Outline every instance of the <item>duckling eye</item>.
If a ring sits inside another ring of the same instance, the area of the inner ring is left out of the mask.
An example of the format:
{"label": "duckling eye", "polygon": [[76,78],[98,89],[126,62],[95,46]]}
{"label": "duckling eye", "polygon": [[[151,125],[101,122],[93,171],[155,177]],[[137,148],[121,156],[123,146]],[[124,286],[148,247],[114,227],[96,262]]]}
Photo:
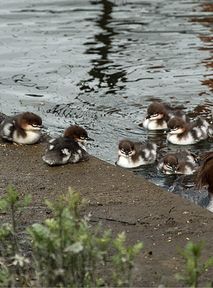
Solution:
{"label": "duckling eye", "polygon": [[31,124],[32,127],[38,127],[38,125],[36,124]]}
{"label": "duckling eye", "polygon": [[175,131],[179,129],[178,125],[177,127],[174,127],[173,130],[175,130]]}
{"label": "duckling eye", "polygon": [[85,140],[85,137],[83,136],[80,137],[81,140]]}

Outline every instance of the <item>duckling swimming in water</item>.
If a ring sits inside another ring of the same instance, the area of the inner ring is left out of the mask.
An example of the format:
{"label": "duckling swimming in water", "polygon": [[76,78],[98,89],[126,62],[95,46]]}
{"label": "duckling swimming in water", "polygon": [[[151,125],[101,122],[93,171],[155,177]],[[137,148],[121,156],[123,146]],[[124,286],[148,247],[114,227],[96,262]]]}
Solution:
{"label": "duckling swimming in water", "polygon": [[154,101],[154,102],[150,104],[147,110],[147,115],[144,121],[143,122],[143,126],[145,129],[152,130],[163,130],[167,129],[167,123],[169,120],[169,113],[164,104],[160,102]]}
{"label": "duckling swimming in water", "polygon": [[163,157],[161,159],[158,164],[158,169],[163,173],[167,175],[178,174],[190,175],[194,173],[197,170],[198,166],[196,156],[189,151],[188,150],[184,150],[182,151],[178,151],[175,153],[168,153]]}
{"label": "duckling swimming in water", "polygon": [[157,146],[156,144],[135,142],[128,140],[121,140],[118,147],[118,160],[116,161],[116,165],[126,168],[135,168],[144,165],[150,164],[155,162],[156,158],[157,150]]}
{"label": "duckling swimming in water", "polygon": [[199,117],[193,123],[189,123],[185,121],[182,118],[178,117],[174,117],[169,120],[168,125],[169,131],[167,135],[167,139],[170,143],[178,145],[188,145],[195,144],[199,142],[208,138],[209,137],[210,125],[207,121]]}

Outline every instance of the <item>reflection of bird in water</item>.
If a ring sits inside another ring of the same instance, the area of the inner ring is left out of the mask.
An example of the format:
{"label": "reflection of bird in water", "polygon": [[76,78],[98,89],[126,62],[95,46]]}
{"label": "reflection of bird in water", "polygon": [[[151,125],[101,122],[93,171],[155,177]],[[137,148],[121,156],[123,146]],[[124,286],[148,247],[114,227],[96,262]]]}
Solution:
{"label": "reflection of bird in water", "polygon": [[213,212],[213,151],[211,152],[209,152],[204,156],[202,165],[201,166],[198,172],[196,180],[197,186],[199,188],[206,186],[208,187],[208,196],[205,200],[207,207],[206,207],[209,211]]}
{"label": "reflection of bird in water", "polygon": [[[95,85],[98,88],[107,88],[108,92],[112,93],[116,93],[116,90],[121,90],[125,88],[126,76],[127,72],[123,68],[122,66],[115,64],[110,56],[113,52],[113,38],[118,33],[114,31],[113,25],[110,25],[112,19],[113,7],[117,5],[117,1],[101,0],[103,1],[92,2],[93,5],[99,4],[98,5],[102,4],[102,9],[100,14],[96,21],[96,25],[98,26],[98,33],[94,35],[94,42],[85,43],[88,47],[85,53],[90,55],[93,54],[95,55],[95,59],[91,61],[92,63],[92,68],[88,72],[90,77],[87,81],[82,79],[79,83],[80,89],[89,92],[95,90]],[[126,1],[118,1],[119,4]],[[115,53],[119,53],[118,49]],[[124,46],[120,49],[123,50]]]}
{"label": "reflection of bird in water", "polygon": [[197,204],[201,206],[204,206],[202,202],[205,196],[203,193],[199,193],[199,192],[195,187],[194,179],[194,175],[167,175],[164,180],[163,187],[170,192],[179,195],[193,203]]}

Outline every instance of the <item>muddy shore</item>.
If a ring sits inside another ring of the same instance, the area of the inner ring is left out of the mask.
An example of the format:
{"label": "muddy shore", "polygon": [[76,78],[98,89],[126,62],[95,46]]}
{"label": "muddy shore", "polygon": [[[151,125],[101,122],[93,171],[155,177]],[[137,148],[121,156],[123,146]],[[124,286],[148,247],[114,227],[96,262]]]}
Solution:
{"label": "muddy shore", "polygon": [[[92,156],[89,161],[73,165],[68,165],[57,167],[48,167],[42,162],[41,157],[45,148],[45,143],[31,146],[19,146],[0,142],[1,146],[0,153],[1,157],[0,194],[3,195],[8,184],[13,184],[21,195],[30,193],[32,197],[31,207],[26,211],[25,218],[21,220],[23,225],[27,225],[36,221],[40,221],[49,215],[44,203],[44,199],[55,199],[59,194],[66,193],[69,186],[78,191],[88,202],[86,213],[91,212],[94,225],[101,220],[104,227],[110,228],[115,233],[122,231],[126,231],[128,243],[133,243],[139,240],[144,242],[144,248],[139,258],[135,269],[137,286],[157,286],[161,284],[168,286],[178,286],[174,274],[181,269],[182,261],[177,248],[182,247],[190,240],[196,241],[205,240],[205,246],[203,253],[204,258],[213,254],[212,240],[213,222],[213,214],[205,209],[197,206],[173,194],[163,190],[139,176],[133,175],[133,173],[104,162]],[[212,275],[209,271],[203,278],[200,284],[204,286],[206,282],[212,280]]]}

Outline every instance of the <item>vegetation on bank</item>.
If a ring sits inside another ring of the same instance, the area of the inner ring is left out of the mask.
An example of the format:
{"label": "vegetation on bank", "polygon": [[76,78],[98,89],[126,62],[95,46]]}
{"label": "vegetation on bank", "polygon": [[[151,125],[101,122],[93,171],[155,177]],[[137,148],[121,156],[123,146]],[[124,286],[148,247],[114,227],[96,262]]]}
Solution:
{"label": "vegetation on bank", "polygon": [[111,286],[131,286],[132,282],[132,270],[134,266],[134,260],[143,247],[141,242],[129,247],[125,244],[125,234],[122,233],[113,238],[109,230],[103,231],[100,226],[95,228],[90,226],[89,217],[80,217],[80,207],[82,203],[80,199],[79,194],[70,190],[66,195],[60,197],[54,203],[47,201],[47,205],[51,211],[51,218],[46,219],[43,223],[36,223],[20,232],[18,220],[29,203],[29,196],[20,201],[17,191],[13,187],[9,187],[6,194],[0,201],[0,208],[1,212],[10,212],[10,221],[2,224],[0,228],[0,285],[11,287],[88,287]]}
{"label": "vegetation on bank", "polygon": [[[143,245],[140,241],[132,246],[126,246],[126,239],[124,233],[120,233],[114,238],[109,230],[103,230],[102,226],[95,227],[91,227],[90,222],[90,216],[82,217],[80,214],[82,203],[79,194],[70,189],[67,194],[60,197],[54,202],[46,202],[51,212],[51,217],[47,219],[42,223],[36,223],[22,230],[18,221],[30,202],[30,197],[25,197],[19,200],[19,194],[12,186],[8,186],[6,195],[0,199],[0,213],[5,213],[4,218],[8,220],[0,224],[0,287],[98,287],[103,286],[112,287],[130,287],[134,284],[133,273],[135,259],[141,251]],[[200,259],[203,243],[194,244],[190,241],[181,253],[186,263],[182,274],[178,274],[177,277],[183,284],[189,287],[197,287],[199,282],[199,278],[209,267],[213,266],[213,256],[202,264]]]}

